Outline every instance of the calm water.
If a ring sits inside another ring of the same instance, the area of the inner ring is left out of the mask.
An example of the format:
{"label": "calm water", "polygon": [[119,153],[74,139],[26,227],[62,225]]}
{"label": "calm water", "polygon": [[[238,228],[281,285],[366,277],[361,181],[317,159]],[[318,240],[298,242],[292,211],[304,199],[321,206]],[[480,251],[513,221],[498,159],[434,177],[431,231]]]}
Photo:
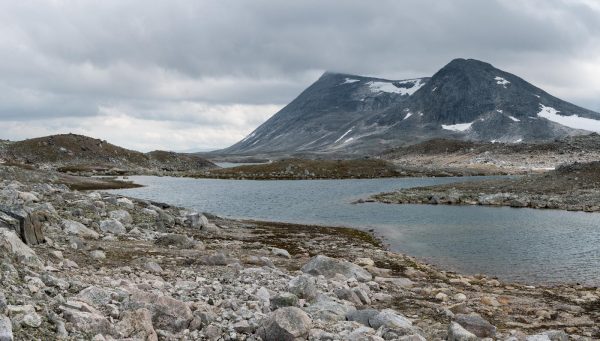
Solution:
{"label": "calm water", "polygon": [[327,225],[349,226],[364,229],[372,228],[389,243],[391,249],[411,255],[440,266],[468,274],[485,273],[507,280],[534,283],[576,282],[600,286],[600,214],[592,213],[471,206],[393,205],[375,203],[352,205],[352,201],[370,194],[400,188],[463,181],[459,178],[417,178],[350,180],[272,181],[195,179],[139,176],[129,178],[148,187],[111,191],[134,197],[165,202],[227,217]]}

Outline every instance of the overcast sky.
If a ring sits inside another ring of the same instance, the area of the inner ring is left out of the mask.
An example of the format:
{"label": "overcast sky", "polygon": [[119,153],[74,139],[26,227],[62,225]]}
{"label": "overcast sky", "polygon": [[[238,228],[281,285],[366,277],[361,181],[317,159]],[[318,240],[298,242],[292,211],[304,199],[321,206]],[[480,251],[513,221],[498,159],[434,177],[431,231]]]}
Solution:
{"label": "overcast sky", "polygon": [[206,150],[227,147],[242,138],[285,105],[327,70],[396,79],[431,75],[453,58],[460,57],[480,59],[520,76],[558,97],[600,112],[600,2],[595,0],[484,1],[480,0],[437,1],[431,0],[326,1],[322,0],[285,1],[275,0],[156,1],[144,0],[62,1],[0,0],[0,138],[15,140],[52,134],[73,132],[104,139],[118,145],[143,151],[157,149],[180,150]]}

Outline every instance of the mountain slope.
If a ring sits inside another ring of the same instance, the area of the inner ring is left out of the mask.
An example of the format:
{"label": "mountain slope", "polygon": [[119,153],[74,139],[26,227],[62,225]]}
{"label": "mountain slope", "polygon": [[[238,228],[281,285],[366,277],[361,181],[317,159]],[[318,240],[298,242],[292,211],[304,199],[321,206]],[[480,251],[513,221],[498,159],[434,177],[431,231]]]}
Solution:
{"label": "mountain slope", "polygon": [[240,142],[217,153],[248,155],[279,153],[317,153],[370,154],[381,150],[424,141],[433,138],[442,138],[513,143],[551,140],[557,138],[600,131],[600,114],[558,99],[515,75],[498,69],[487,63],[471,59],[454,59],[430,78],[397,81],[327,72],[289,104]]}

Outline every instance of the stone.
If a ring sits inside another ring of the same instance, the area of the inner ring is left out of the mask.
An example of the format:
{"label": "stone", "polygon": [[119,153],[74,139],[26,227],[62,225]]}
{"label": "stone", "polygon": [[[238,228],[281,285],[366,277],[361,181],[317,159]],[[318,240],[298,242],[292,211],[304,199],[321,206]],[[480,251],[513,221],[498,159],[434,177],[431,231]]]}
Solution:
{"label": "stone", "polygon": [[106,288],[95,286],[89,286],[78,293],[76,297],[77,300],[87,303],[97,308],[107,305],[111,302],[114,292],[113,290]]}
{"label": "stone", "polygon": [[546,341],[544,340],[553,341],[567,341],[569,340],[569,336],[564,331],[558,330],[549,330],[551,331],[546,331],[540,334],[538,334],[527,337],[526,341]]}
{"label": "stone", "polygon": [[400,277],[376,277],[375,276],[374,281],[378,283],[389,283],[401,288],[408,288],[413,286],[414,282],[408,278]]}
{"label": "stone", "polygon": [[216,266],[224,266],[233,263],[234,263],[238,260],[231,258],[227,257],[224,253],[220,252],[215,253],[215,254],[202,257],[201,261],[205,264],[207,265]]}
{"label": "stone", "polygon": [[314,257],[300,269],[304,272],[315,276],[322,275],[328,278],[332,278],[336,276],[337,273],[349,278],[353,277],[362,282],[370,281],[372,277],[370,273],[357,265],[344,260],[340,260],[321,255],[319,255]]}
{"label": "stone", "polygon": [[349,321],[355,321],[360,323],[366,326],[370,326],[369,320],[379,314],[379,311],[375,309],[365,309],[361,310],[355,310],[351,311],[346,315],[346,319]]}
{"label": "stone", "polygon": [[72,323],[75,328],[79,330],[84,330],[88,333],[95,334],[101,334],[105,335],[114,333],[113,327],[106,317],[94,309],[88,306],[82,306],[89,311],[84,311],[68,306],[60,306],[64,317],[68,322]]}
{"label": "stone", "polygon": [[413,330],[412,322],[405,317],[399,314],[391,309],[384,309],[376,315],[369,319],[369,324],[372,328],[377,329],[383,326],[390,329],[394,330],[398,330],[409,331]]}
{"label": "stone", "polygon": [[14,231],[3,228],[0,227],[0,255],[7,255],[21,263],[38,268],[42,266],[42,262],[34,251],[21,240]]}
{"label": "stone", "polygon": [[271,310],[276,310],[283,307],[293,306],[297,306],[299,300],[297,296],[291,293],[287,292],[286,293],[282,293],[270,298],[270,302]]}
{"label": "stone", "polygon": [[90,257],[97,260],[105,259],[106,258],[106,254],[103,251],[99,250],[95,250],[91,252],[90,253]]}
{"label": "stone", "polygon": [[453,296],[453,300],[460,302],[463,302],[467,300],[467,298],[465,294],[461,293],[457,293],[457,294]]}
{"label": "stone", "polygon": [[153,261],[149,261],[144,264],[144,268],[149,271],[155,273],[161,273],[163,270],[160,265]]}
{"label": "stone", "polygon": [[268,318],[264,321],[262,323],[258,330],[258,335],[265,341],[289,341],[304,340],[307,338],[312,325],[312,321],[308,315],[300,309],[295,307],[285,307],[277,310],[270,314]]}
{"label": "stone", "polygon": [[371,304],[371,300],[369,297],[369,296],[366,291],[360,288],[352,288],[353,291],[363,305],[369,305]]}
{"label": "stone", "polygon": [[244,334],[250,334],[254,332],[254,328],[249,324],[247,320],[243,320],[233,324],[233,328],[236,332]]}
{"label": "stone", "polygon": [[8,307],[8,304],[5,296],[1,291],[0,294],[0,315],[5,315]]}
{"label": "stone", "polygon": [[349,341],[359,340],[364,341],[383,341],[384,339],[377,335],[375,330],[369,327],[363,326],[352,331],[348,336],[344,338],[344,340]]}
{"label": "stone", "polygon": [[476,341],[480,339],[474,334],[465,329],[459,324],[455,322],[451,322],[448,329],[448,336],[447,341]]}
{"label": "stone", "polygon": [[28,203],[35,202],[39,202],[39,201],[38,197],[34,194],[29,192],[18,192],[18,198],[22,200],[23,202]]}
{"label": "stone", "polygon": [[344,321],[349,313],[357,309],[348,303],[348,305],[337,302],[326,296],[322,295],[316,298],[316,302],[312,304],[307,307],[303,308],[313,319],[318,320],[322,320],[331,322],[340,321]]}
{"label": "stone", "polygon": [[375,262],[370,258],[356,258],[354,262],[356,264],[360,266],[374,266],[375,264]]}
{"label": "stone", "polygon": [[40,316],[35,312],[32,312],[25,314],[22,319],[22,324],[29,327],[33,328],[37,328],[41,326],[42,322],[42,320]]}
{"label": "stone", "polygon": [[169,296],[160,296],[156,294],[133,289],[130,289],[130,295],[123,305],[126,310],[136,310],[142,308],[148,309],[152,314],[152,319],[154,326],[158,329],[162,329],[174,332],[185,330],[193,318],[192,312],[186,303],[175,299]]}
{"label": "stone", "polygon": [[315,299],[318,295],[318,291],[316,285],[316,281],[314,277],[307,275],[302,275],[292,278],[288,284],[288,290],[300,298],[305,299],[310,301]]}
{"label": "stone", "polygon": [[0,341],[13,341],[14,339],[12,328],[12,324],[11,320],[7,317],[3,315],[0,315]]}
{"label": "stone", "polygon": [[114,219],[108,219],[100,222],[100,229],[102,232],[109,233],[117,235],[123,234],[127,232],[125,228],[122,223],[118,220]]}
{"label": "stone", "polygon": [[334,290],[335,295],[339,298],[350,302],[355,305],[362,305],[362,301],[360,299],[352,289],[342,287]]}
{"label": "stone", "polygon": [[161,236],[157,237],[154,243],[157,245],[165,247],[172,246],[176,248],[185,249],[189,249],[194,248],[196,244],[194,240],[190,238],[185,235],[177,234],[166,234]]}
{"label": "stone", "polygon": [[133,223],[133,220],[129,212],[125,210],[117,210],[109,212],[109,218],[117,220],[123,224],[129,224]]}
{"label": "stone", "polygon": [[465,329],[474,334],[478,337],[482,338],[489,337],[495,337],[496,331],[496,327],[491,324],[480,316],[476,314],[472,314],[468,315],[464,314],[455,314],[455,321],[459,324]]}
{"label": "stone", "polygon": [[291,256],[288,251],[284,249],[272,247],[271,251],[273,255],[289,259],[291,258]]}
{"label": "stone", "polygon": [[71,235],[75,235],[80,237],[94,239],[98,239],[100,234],[88,228],[84,225],[78,222],[70,220],[63,220],[61,224],[64,232]]}
{"label": "stone", "polygon": [[134,203],[129,199],[127,198],[120,198],[118,199],[117,200],[117,204],[128,209],[134,209],[135,207]]}
{"label": "stone", "polygon": [[157,341],[158,337],[154,329],[152,322],[152,313],[147,309],[142,308],[132,311],[127,311],[123,313],[120,321],[116,325],[117,331],[126,338],[130,338],[138,340],[153,341]]}

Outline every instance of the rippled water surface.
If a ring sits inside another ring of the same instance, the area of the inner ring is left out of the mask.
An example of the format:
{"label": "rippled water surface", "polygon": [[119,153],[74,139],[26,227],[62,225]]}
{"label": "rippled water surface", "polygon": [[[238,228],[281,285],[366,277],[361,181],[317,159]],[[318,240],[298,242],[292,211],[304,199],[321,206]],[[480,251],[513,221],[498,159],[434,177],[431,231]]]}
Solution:
{"label": "rippled water surface", "polygon": [[432,178],[422,179],[408,178],[351,180],[270,181],[195,179],[139,176],[129,178],[147,187],[113,191],[134,197],[165,202],[229,217],[313,224],[349,226],[365,229],[372,228],[389,243],[392,250],[402,252],[443,267],[469,274],[486,273],[507,280],[535,283],[576,282],[592,285],[600,285],[600,214],[564,211],[482,207],[478,206],[389,205],[376,203],[350,204],[356,199],[391,189],[472,180],[476,178]]}

